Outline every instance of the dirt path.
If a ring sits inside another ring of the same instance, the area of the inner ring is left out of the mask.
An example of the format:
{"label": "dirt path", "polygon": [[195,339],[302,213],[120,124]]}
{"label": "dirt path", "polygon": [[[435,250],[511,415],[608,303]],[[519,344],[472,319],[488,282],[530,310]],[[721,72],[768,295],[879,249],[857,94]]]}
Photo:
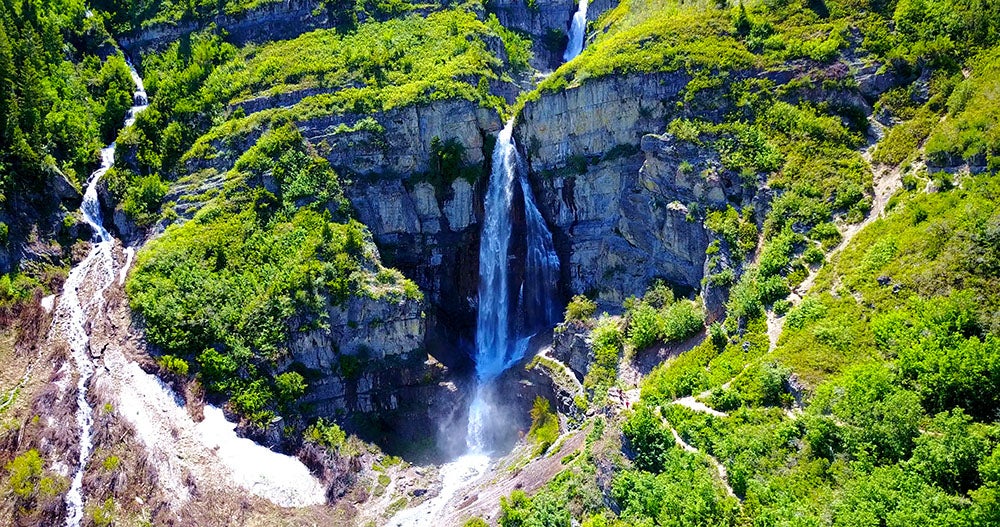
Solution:
{"label": "dirt path", "polygon": [[676,404],[698,412],[707,413],[716,417],[728,417],[728,414],[714,409],[697,400],[694,396],[689,396],[672,401],[672,404]]}
{"label": "dirt path", "polygon": [[[858,223],[844,225],[840,227],[842,238],[841,242],[827,254],[827,260],[842,251],[855,237],[861,231],[876,220],[884,216],[889,199],[902,187],[902,172],[899,166],[888,167],[883,165],[872,165],[873,171],[873,201],[871,210],[865,219]],[[799,305],[812,288],[821,266],[814,266],[810,271],[807,277],[791,292],[790,299],[794,307]],[[772,312],[767,313],[767,331],[769,339],[769,350],[774,350],[783,330],[784,317],[778,317]],[[867,163],[871,164],[876,143],[872,142],[862,152],[862,156]],[[883,127],[871,118],[869,120],[880,132]]]}
{"label": "dirt path", "polygon": [[734,492],[728,481],[728,474],[726,469],[717,459],[710,455],[703,453],[698,449],[683,440],[674,428],[664,421],[664,425],[669,428],[678,447],[688,452],[695,454],[703,454],[715,468],[721,482],[730,496],[738,498]]}

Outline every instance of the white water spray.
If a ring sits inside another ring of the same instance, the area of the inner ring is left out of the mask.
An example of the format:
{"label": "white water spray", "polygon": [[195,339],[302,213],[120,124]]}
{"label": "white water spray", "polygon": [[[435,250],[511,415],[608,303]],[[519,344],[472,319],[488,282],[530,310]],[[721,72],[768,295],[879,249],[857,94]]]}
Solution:
{"label": "white water spray", "polygon": [[[66,526],[79,527],[83,517],[82,480],[86,464],[93,447],[92,429],[93,421],[93,412],[86,398],[88,383],[94,372],[94,365],[90,355],[89,337],[85,324],[88,311],[95,307],[99,310],[103,301],[103,293],[115,280],[112,252],[114,241],[110,234],[103,226],[103,220],[97,194],[97,185],[100,179],[114,164],[115,142],[101,150],[101,164],[88,180],[81,207],[84,221],[95,231],[94,243],[87,257],[70,271],[57,307],[55,317],[58,323],[52,327],[62,332],[71,349],[71,353],[78,373],[76,422],[80,429],[79,458],[66,499],[67,509]],[[130,72],[137,87],[133,97],[134,105],[128,112],[125,123],[125,128],[134,124],[136,115],[147,107],[147,99],[141,79],[130,64]],[[79,289],[85,282],[94,288],[89,305],[83,306],[79,294]]]}
{"label": "white water spray", "polygon": [[564,61],[567,62],[578,56],[583,51],[587,20],[587,16],[588,0],[579,0],[578,9],[575,13],[572,20],[569,35],[569,41],[563,57]]}

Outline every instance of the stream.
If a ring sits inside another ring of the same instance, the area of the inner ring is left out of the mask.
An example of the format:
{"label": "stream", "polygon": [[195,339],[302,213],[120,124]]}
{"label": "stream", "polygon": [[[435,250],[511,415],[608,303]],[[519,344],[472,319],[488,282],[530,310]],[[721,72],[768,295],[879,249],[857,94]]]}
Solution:
{"label": "stream", "polygon": [[[158,469],[160,486],[173,497],[171,505],[177,509],[189,499],[188,476],[194,476],[199,485],[216,485],[266,499],[279,506],[292,507],[320,504],[326,501],[325,488],[298,459],[278,453],[236,434],[235,424],[227,420],[221,409],[205,406],[203,421],[196,423],[189,415],[181,399],[155,375],[147,373],[114,346],[108,346],[98,359],[91,351],[90,336],[92,322],[106,316],[103,296],[109,287],[123,285],[135,254],[134,247],[123,248],[124,264],[118,270],[113,252],[117,242],[105,228],[97,193],[97,186],[101,178],[113,165],[116,145],[112,144],[101,150],[101,165],[88,179],[81,207],[84,220],[94,231],[93,244],[86,258],[71,269],[58,302],[48,297],[47,303],[54,303],[54,320],[49,337],[54,340],[64,339],[69,345],[76,372],[76,423],[79,430],[79,454],[73,467],[71,483],[65,499],[67,508],[66,527],[79,527],[83,522],[86,499],[83,487],[84,472],[93,450],[93,409],[87,400],[88,388],[99,386],[102,393],[110,393],[117,412],[132,425],[136,435],[146,448],[145,453]],[[142,80],[130,64],[132,77],[137,87],[124,126],[133,126],[136,117],[148,104]]]}

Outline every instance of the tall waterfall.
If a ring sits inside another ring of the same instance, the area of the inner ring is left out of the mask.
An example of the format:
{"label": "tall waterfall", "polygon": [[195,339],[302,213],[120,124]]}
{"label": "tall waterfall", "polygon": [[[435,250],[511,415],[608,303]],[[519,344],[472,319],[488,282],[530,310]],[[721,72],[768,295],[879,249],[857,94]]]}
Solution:
{"label": "tall waterfall", "polygon": [[[97,193],[97,185],[100,179],[113,166],[116,145],[113,143],[101,150],[101,166],[89,177],[81,208],[84,220],[95,232],[94,243],[87,257],[71,271],[66,281],[55,315],[58,325],[53,327],[63,332],[70,346],[73,359],[79,376],[77,383],[77,411],[76,420],[81,432],[78,463],[66,498],[67,510],[66,527],[80,527],[84,512],[82,481],[85,467],[93,448],[92,428],[93,424],[93,411],[86,398],[88,383],[94,372],[94,365],[90,355],[89,336],[85,328],[88,306],[82,305],[78,290],[84,286],[96,288],[91,301],[98,303],[103,300],[103,292],[115,279],[112,254],[114,239],[103,226],[103,220]],[[137,88],[133,96],[133,107],[129,110],[124,126],[128,127],[134,124],[136,115],[147,106],[147,98],[141,78],[130,65],[131,74]]]}
{"label": "tall waterfall", "polygon": [[[536,205],[512,136],[513,118],[499,134],[492,158],[492,169],[485,205],[485,215],[480,244],[480,276],[475,358],[477,388],[470,410],[466,442],[471,453],[482,453],[490,449],[488,428],[494,417],[494,405],[488,400],[489,383],[524,356],[528,340],[536,331],[555,320],[557,311],[554,297],[558,281],[559,263],[551,235]],[[516,190],[520,190],[524,212],[522,230],[513,227],[521,218],[515,217]],[[515,248],[522,248],[524,255],[515,254]],[[511,237],[516,233],[525,239]],[[512,264],[522,266],[512,270]]]}
{"label": "tall waterfall", "polygon": [[569,41],[563,57],[564,61],[570,61],[581,53],[583,49],[587,20],[587,16],[588,0],[579,0],[578,8],[573,17],[569,34]]}

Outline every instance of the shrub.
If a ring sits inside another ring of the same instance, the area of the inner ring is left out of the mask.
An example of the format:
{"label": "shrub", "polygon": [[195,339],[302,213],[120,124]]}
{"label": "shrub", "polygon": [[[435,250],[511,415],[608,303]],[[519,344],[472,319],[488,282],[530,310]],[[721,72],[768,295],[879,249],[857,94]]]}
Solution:
{"label": "shrub", "polygon": [[681,300],[667,307],[663,313],[658,337],[665,342],[673,342],[682,340],[691,336],[700,331],[704,328],[705,315],[700,307],[696,302]]}
{"label": "shrub", "polygon": [[628,329],[629,343],[637,350],[643,350],[655,343],[661,331],[661,322],[659,312],[652,306],[643,302],[638,305],[635,309],[629,312],[629,324]]}
{"label": "shrub", "polygon": [[286,403],[293,402],[305,393],[307,386],[302,375],[297,372],[291,371],[279,375],[275,377],[275,383],[279,399]]}
{"label": "shrub", "polygon": [[559,435],[559,422],[558,415],[551,410],[550,403],[545,397],[537,396],[533,404],[530,414],[532,422],[528,435],[536,444],[536,455],[543,453],[551,446],[555,443]]}
{"label": "shrub", "polygon": [[661,472],[665,464],[667,456],[674,447],[674,440],[672,435],[661,422],[661,418],[650,408],[644,404],[637,404],[634,410],[622,426],[622,432],[628,440],[634,455],[633,461],[638,469],[653,472]]}
{"label": "shrub", "polygon": [[129,185],[122,207],[126,213],[141,225],[146,225],[155,221],[163,198],[166,194],[168,187],[157,174],[139,178]]}
{"label": "shrub", "polygon": [[825,259],[825,256],[822,250],[814,245],[811,245],[803,252],[802,257],[803,261],[815,265],[823,263]]}
{"label": "shrub", "polygon": [[319,418],[316,422],[308,427],[305,431],[303,436],[305,441],[320,445],[332,450],[338,450],[344,445],[347,437],[341,428],[334,422]]}
{"label": "shrub", "polygon": [[26,500],[35,496],[39,490],[39,485],[42,475],[42,459],[37,450],[31,449],[15,457],[6,467],[8,474],[8,482],[12,490],[19,499]]}
{"label": "shrub", "polygon": [[593,392],[593,401],[602,401],[607,394],[608,389],[613,385],[617,377],[618,363],[621,355],[624,338],[617,322],[610,317],[602,316],[590,334],[594,352],[594,361],[584,379],[584,386]]}
{"label": "shrub", "polygon": [[565,322],[576,321],[584,321],[593,316],[596,311],[597,307],[596,303],[583,295],[575,295],[567,305],[564,316]]}
{"label": "shrub", "polygon": [[189,369],[189,365],[184,359],[170,355],[165,355],[156,359],[162,369],[171,374],[183,377],[187,376]]}

